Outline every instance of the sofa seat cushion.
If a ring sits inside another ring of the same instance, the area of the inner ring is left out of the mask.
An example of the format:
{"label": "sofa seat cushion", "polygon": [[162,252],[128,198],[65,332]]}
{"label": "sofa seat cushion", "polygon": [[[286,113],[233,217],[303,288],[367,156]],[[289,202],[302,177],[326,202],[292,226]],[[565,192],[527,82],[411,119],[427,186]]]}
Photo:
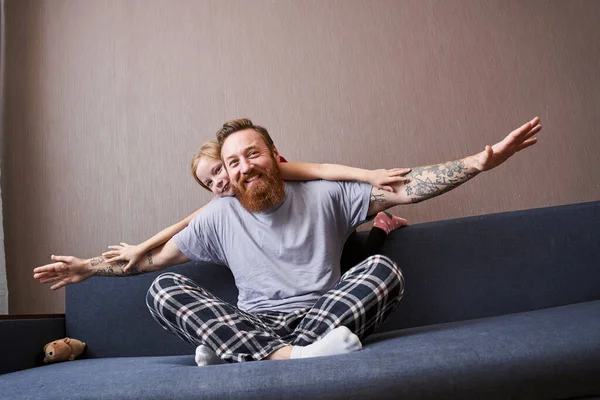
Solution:
{"label": "sofa seat cushion", "polygon": [[365,341],[363,351],[347,355],[288,361],[257,362],[196,367],[192,356],[178,356],[85,359],[26,370],[0,376],[0,393],[7,398],[80,399],[120,398],[143,399],[205,398],[210,399],[250,399],[317,398],[322,399],[407,398],[520,398],[524,399],[582,397],[600,393],[600,327],[600,300],[517,314],[415,328],[374,335]]}

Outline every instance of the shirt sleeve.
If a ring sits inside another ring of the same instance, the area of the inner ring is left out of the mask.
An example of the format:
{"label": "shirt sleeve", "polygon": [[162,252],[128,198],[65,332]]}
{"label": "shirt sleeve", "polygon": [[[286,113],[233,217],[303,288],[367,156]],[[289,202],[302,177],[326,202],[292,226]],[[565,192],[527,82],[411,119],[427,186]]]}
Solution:
{"label": "shirt sleeve", "polygon": [[346,218],[351,231],[367,220],[367,215],[370,203],[370,197],[372,186],[362,182],[350,181],[338,182],[340,190],[340,198],[339,204],[342,209],[342,213]]}
{"label": "shirt sleeve", "polygon": [[188,224],[189,225],[173,237],[175,243],[180,251],[188,258],[193,261],[197,261],[223,264],[221,246],[214,242],[217,236],[214,234],[213,223],[213,219],[211,213],[202,211]]}

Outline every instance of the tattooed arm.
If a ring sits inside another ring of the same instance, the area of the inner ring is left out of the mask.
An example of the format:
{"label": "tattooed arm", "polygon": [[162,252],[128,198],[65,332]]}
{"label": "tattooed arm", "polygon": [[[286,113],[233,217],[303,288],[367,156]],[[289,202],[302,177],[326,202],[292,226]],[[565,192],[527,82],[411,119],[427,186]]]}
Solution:
{"label": "tattooed arm", "polygon": [[170,240],[162,246],[161,246],[147,252],[143,258],[137,263],[126,270],[127,261],[121,261],[110,263],[102,256],[89,259],[81,259],[70,256],[50,256],[54,263],[38,267],[34,269],[34,279],[38,279],[42,283],[55,283],[50,289],[55,290],[72,283],[79,283],[93,276],[104,276],[117,277],[137,275],[148,272],[161,270],[169,266],[178,264],[189,261],[178,249],[173,240]]}
{"label": "tattooed arm", "polygon": [[537,138],[532,137],[542,129],[537,117],[512,132],[500,142],[492,146],[486,146],[485,150],[477,154],[458,160],[436,165],[414,168],[405,177],[411,181],[391,184],[395,192],[387,192],[374,187],[371,192],[370,206],[367,215],[372,215],[396,205],[420,202],[447,192],[476,176],[481,172],[489,170],[501,164],[517,152],[537,143]]}
{"label": "tattooed arm", "polygon": [[405,177],[411,180],[406,183],[402,183],[398,185],[393,185],[396,192],[388,192],[375,187],[372,188],[368,214],[372,215],[396,205],[404,204],[417,203],[442,194],[447,192],[457,187],[463,183],[471,179],[481,172],[480,170],[470,164],[468,158],[442,164],[413,168]]}

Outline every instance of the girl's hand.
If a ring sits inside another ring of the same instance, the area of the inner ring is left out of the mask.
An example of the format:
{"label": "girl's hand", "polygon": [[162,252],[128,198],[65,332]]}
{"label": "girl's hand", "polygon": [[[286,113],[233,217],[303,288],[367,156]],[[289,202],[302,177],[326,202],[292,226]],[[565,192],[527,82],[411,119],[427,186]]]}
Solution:
{"label": "girl's hand", "polygon": [[410,181],[409,177],[408,179],[403,177],[412,170],[408,168],[395,168],[393,169],[380,169],[368,171],[367,182],[373,186],[386,191],[394,192],[394,189],[388,184],[400,182],[406,183]]}
{"label": "girl's hand", "polygon": [[125,266],[124,271],[128,270],[131,266],[136,264],[141,258],[143,254],[142,250],[139,246],[126,244],[128,243],[121,242],[120,245],[112,245],[107,247],[112,250],[103,253],[102,256],[107,259],[108,263],[113,263],[119,261],[128,261],[128,264]]}

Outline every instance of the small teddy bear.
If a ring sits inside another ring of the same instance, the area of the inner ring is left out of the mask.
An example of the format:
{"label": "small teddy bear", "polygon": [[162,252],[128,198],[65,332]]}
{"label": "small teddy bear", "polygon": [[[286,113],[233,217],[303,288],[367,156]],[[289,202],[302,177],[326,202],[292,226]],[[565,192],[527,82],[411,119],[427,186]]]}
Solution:
{"label": "small teddy bear", "polygon": [[45,358],[43,360],[45,364],[73,360],[82,354],[86,347],[86,343],[79,341],[79,340],[66,337],[66,338],[48,343],[44,347]]}

